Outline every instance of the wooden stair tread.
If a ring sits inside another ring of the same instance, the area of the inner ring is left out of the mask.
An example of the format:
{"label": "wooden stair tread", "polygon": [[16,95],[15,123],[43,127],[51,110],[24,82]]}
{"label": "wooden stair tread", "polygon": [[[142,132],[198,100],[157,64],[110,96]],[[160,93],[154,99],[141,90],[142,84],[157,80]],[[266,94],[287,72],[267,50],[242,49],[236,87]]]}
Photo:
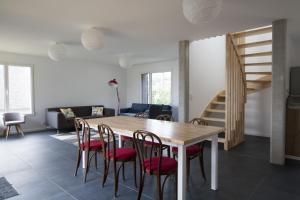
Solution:
{"label": "wooden stair tread", "polygon": [[225,102],[215,101],[213,101],[212,104],[214,104],[225,105]]}
{"label": "wooden stair tread", "polygon": [[219,97],[226,97],[226,94],[220,94]]}
{"label": "wooden stair tread", "polygon": [[225,119],[217,118],[206,117],[202,117],[203,120],[208,121],[221,122],[225,122]]}
{"label": "wooden stair tread", "polygon": [[259,80],[246,80],[246,82],[255,82],[260,83],[261,82],[262,83],[271,82],[271,80],[265,80],[261,79],[263,80],[257,79]]}
{"label": "wooden stair tread", "polygon": [[268,45],[272,45],[272,40],[265,40],[263,41],[255,42],[240,44],[239,43],[238,48],[248,48],[262,46]]}
{"label": "wooden stair tread", "polygon": [[209,112],[214,113],[225,113],[225,110],[215,109],[208,109],[205,111]]}
{"label": "wooden stair tread", "polygon": [[256,53],[242,54],[241,57],[255,57],[268,56],[272,56],[272,51],[267,51],[269,52],[262,52]]}
{"label": "wooden stair tread", "polygon": [[242,64],[245,66],[271,66],[272,64],[272,62],[258,62],[256,63],[248,63]]}
{"label": "wooden stair tread", "polygon": [[272,26],[270,26],[266,27],[257,29],[254,29],[246,31],[234,33],[233,35],[235,38],[242,37],[257,35],[269,33],[273,32],[272,31]]}
{"label": "wooden stair tread", "polygon": [[249,75],[247,74],[251,75],[249,74],[258,75],[272,75],[272,72],[245,72],[245,74]]}

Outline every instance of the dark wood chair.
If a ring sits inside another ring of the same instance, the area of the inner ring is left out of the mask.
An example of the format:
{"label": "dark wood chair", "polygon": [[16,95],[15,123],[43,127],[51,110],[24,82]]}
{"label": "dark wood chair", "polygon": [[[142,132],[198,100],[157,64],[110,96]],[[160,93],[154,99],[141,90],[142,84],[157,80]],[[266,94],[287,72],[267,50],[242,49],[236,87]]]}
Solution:
{"label": "dark wood chair", "polygon": [[[133,165],[134,173],[135,185],[137,188],[136,175],[136,150],[133,148],[116,148],[116,144],[115,135],[113,131],[112,131],[110,127],[104,124],[98,125],[98,129],[102,143],[106,142],[106,145],[101,147],[103,148],[102,149],[104,157],[104,172],[102,184],[102,187],[104,187],[109,171],[110,160],[111,161],[113,162],[114,181],[115,181],[114,185],[115,189],[114,192],[114,196],[117,197],[118,188],[119,174],[121,168],[125,169],[124,168],[125,163],[130,162],[132,162],[134,166]],[[117,163],[120,163],[118,168]],[[123,179],[124,177],[124,170],[123,172]],[[105,140],[106,137],[106,141]]]}
{"label": "dark wood chair", "polygon": [[[187,171],[187,187],[188,185],[189,178],[190,172],[190,162],[192,159],[199,158],[199,162],[203,179],[206,181],[206,175],[205,175],[203,154],[204,146],[203,142],[193,145],[190,146],[186,148],[187,158],[187,167],[186,165]],[[202,125],[207,126],[208,124],[206,121],[200,118],[195,118],[190,121],[191,124],[200,125]],[[176,147],[174,147],[172,148],[173,158],[177,157],[178,153],[178,148]]]}
{"label": "dark wood chair", "polygon": [[75,118],[74,121],[78,144],[78,150],[76,166],[75,174],[73,175],[77,176],[78,169],[80,164],[83,151],[87,151],[86,163],[85,165],[86,167],[84,171],[84,182],[86,182],[87,174],[89,170],[91,160],[94,157],[96,169],[97,167],[97,153],[101,151],[102,147],[102,146],[106,145],[100,140],[91,140],[90,137],[90,129],[89,125],[84,119],[80,118]]}
{"label": "dark wood chair", "polygon": [[[175,159],[168,157],[162,157],[162,143],[159,137],[153,133],[141,130],[139,130],[134,132],[134,141],[138,154],[140,166],[140,177],[138,197],[137,199],[140,200],[144,185],[145,174],[156,176],[157,180],[157,195],[159,200],[163,200],[163,192],[165,183],[168,177],[175,174],[175,183],[177,189],[177,162]],[[149,146],[151,147],[147,150],[151,153],[146,153],[145,143],[149,141],[153,144],[159,144],[159,146],[155,145]],[[165,176],[163,182],[161,182],[161,176]],[[158,153],[157,155],[153,152],[157,151]]]}
{"label": "dark wood chair", "polygon": [[24,135],[24,133],[20,125],[25,123],[25,117],[24,115],[20,113],[13,112],[11,113],[4,113],[3,116],[3,123],[5,127],[5,130],[4,130],[6,137],[6,141],[7,139],[9,134],[12,126],[15,126],[17,133],[22,135],[23,137]]}
{"label": "dark wood chair", "polygon": [[159,115],[155,118],[158,120],[167,121],[173,121],[173,119],[171,115],[165,114],[161,114],[163,115]]}

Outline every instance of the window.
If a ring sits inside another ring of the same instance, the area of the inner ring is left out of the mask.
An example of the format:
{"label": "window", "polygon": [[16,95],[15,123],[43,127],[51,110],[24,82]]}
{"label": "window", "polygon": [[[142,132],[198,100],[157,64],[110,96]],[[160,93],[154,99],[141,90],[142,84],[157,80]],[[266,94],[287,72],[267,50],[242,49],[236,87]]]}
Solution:
{"label": "window", "polygon": [[141,75],[142,83],[142,102],[144,103],[159,104],[171,104],[171,72],[161,72],[159,73],[146,73]]}
{"label": "window", "polygon": [[32,86],[32,67],[28,66],[6,65],[0,65],[0,113],[7,112],[19,112],[25,114],[33,114],[33,110]]}

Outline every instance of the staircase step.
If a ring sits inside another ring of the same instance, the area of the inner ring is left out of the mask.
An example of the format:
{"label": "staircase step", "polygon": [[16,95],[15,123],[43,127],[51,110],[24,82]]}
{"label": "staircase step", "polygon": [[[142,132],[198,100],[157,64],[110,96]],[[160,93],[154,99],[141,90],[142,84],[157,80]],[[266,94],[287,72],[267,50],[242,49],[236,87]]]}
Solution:
{"label": "staircase step", "polygon": [[260,79],[256,80],[246,80],[246,82],[260,83],[266,83],[271,82],[271,80],[267,80]]}
{"label": "staircase step", "polygon": [[268,27],[256,29],[240,32],[235,33],[232,35],[236,38],[250,36],[263,34],[270,33],[272,32],[272,28],[273,27],[269,26]]}
{"label": "staircase step", "polygon": [[203,120],[207,121],[220,122],[225,122],[225,119],[217,118],[206,117],[202,117]]}
{"label": "staircase step", "polygon": [[239,43],[238,48],[248,48],[262,46],[268,45],[272,45],[272,40],[267,40],[263,41],[255,42],[240,44]]}
{"label": "staircase step", "polygon": [[224,97],[225,99],[226,95],[227,94],[220,94],[219,97]]}
{"label": "staircase step", "polygon": [[272,72],[245,72],[246,75],[272,75]]}
{"label": "staircase step", "polygon": [[272,56],[272,51],[267,51],[269,52],[264,52],[254,53],[244,54],[240,56],[242,57],[257,57],[268,56]]}
{"label": "staircase step", "polygon": [[214,113],[225,113],[225,110],[215,109],[208,109],[205,111],[209,112]]}
{"label": "staircase step", "polygon": [[248,63],[242,64],[246,67],[247,66],[271,66],[272,64],[272,62],[261,62],[257,63]]}
{"label": "staircase step", "polygon": [[213,101],[212,104],[225,105],[225,102],[215,101]]}

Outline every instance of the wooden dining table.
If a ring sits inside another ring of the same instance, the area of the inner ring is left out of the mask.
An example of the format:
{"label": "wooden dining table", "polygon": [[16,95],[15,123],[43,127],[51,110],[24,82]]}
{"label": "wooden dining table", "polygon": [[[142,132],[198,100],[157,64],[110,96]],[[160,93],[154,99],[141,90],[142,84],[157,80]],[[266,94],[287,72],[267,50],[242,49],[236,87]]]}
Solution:
{"label": "wooden dining table", "polygon": [[[126,136],[133,137],[133,132],[137,130],[145,130],[154,133],[159,136],[163,144],[169,145],[172,147],[178,147],[178,193],[177,198],[180,200],[186,200],[186,171],[186,148],[191,145],[207,140],[211,140],[211,190],[217,190],[218,186],[218,134],[224,131],[225,128],[209,126],[195,125],[187,123],[164,121],[149,119],[121,116],[115,116],[111,117],[88,119],[86,120],[90,126],[90,128],[97,130],[98,124],[105,124],[111,127],[115,134],[119,135],[119,138],[122,136]],[[83,168],[85,168],[86,153],[83,153],[82,158]],[[119,139],[119,147],[122,147],[122,141]]]}

